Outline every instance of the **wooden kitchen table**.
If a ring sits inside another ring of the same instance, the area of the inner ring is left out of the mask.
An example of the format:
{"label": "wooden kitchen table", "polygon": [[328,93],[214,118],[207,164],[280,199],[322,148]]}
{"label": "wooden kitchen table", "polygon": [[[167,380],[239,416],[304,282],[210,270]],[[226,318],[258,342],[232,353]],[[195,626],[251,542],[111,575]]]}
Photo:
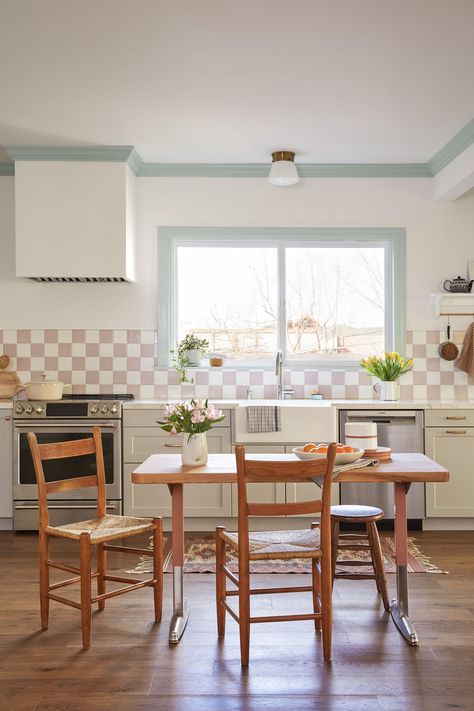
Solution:
{"label": "wooden kitchen table", "polygon": [[[184,556],[184,521],[183,488],[185,484],[232,483],[237,481],[235,454],[210,454],[207,466],[193,467],[182,467],[180,454],[157,454],[149,457],[132,473],[132,482],[138,485],[159,483],[168,485],[172,498],[172,548],[173,570],[173,594],[174,610],[170,626],[169,643],[177,643],[183,634],[189,615],[189,609],[184,596],[183,574]],[[394,483],[395,495],[395,548],[397,595],[391,604],[391,616],[398,629],[410,645],[418,645],[418,637],[409,617],[408,602],[408,581],[407,516],[406,495],[411,484],[417,482],[446,482],[449,478],[448,471],[424,455],[415,453],[398,453],[392,455],[392,461],[382,462],[377,466],[342,471],[334,478],[335,482]],[[250,454],[251,459],[295,461],[295,454]]]}

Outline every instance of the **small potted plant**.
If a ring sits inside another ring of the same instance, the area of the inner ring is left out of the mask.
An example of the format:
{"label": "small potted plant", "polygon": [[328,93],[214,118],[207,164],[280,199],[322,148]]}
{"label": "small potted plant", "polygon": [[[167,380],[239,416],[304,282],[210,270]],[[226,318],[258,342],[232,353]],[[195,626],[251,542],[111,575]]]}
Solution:
{"label": "small potted plant", "polygon": [[177,402],[167,404],[162,421],[157,421],[161,428],[173,436],[183,433],[188,435],[183,438],[182,447],[182,462],[184,466],[202,466],[207,463],[208,453],[206,433],[216,423],[222,421],[225,417],[222,412],[213,405],[208,403],[207,398],[205,401],[192,399],[188,402]]}
{"label": "small potted plant", "polygon": [[[374,387],[375,391],[378,392],[381,400],[393,401],[398,399],[398,381],[402,375],[412,369],[413,365],[412,359],[406,359],[402,357],[396,352],[385,352],[384,358],[375,356],[371,356],[366,359],[361,359],[360,365],[371,374],[380,379],[381,383],[377,383]],[[380,391],[376,388],[380,386]]]}
{"label": "small potted plant", "polygon": [[201,339],[191,333],[185,336],[177,345],[176,349],[171,351],[171,365],[179,372],[181,383],[192,383],[193,379],[187,377],[186,368],[199,366],[201,358],[205,355],[209,348],[209,342],[205,339]]}

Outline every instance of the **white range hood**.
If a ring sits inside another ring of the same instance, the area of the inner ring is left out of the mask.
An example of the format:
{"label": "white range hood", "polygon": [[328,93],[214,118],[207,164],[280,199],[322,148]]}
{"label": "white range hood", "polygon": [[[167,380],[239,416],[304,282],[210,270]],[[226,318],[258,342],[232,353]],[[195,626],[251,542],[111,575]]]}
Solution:
{"label": "white range hood", "polygon": [[16,276],[41,281],[117,282],[135,280],[135,176],[126,162],[39,160],[16,161],[15,170],[16,270]]}

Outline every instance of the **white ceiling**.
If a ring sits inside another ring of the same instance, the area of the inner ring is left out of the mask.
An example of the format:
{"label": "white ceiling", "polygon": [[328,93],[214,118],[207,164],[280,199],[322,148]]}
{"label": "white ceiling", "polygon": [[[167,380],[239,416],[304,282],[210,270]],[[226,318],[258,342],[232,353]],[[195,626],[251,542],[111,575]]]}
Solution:
{"label": "white ceiling", "polygon": [[0,0],[0,144],[56,145],[97,144],[134,145],[146,162],[269,162],[271,150],[292,149],[298,162],[425,162],[474,116],[474,0],[202,0]]}

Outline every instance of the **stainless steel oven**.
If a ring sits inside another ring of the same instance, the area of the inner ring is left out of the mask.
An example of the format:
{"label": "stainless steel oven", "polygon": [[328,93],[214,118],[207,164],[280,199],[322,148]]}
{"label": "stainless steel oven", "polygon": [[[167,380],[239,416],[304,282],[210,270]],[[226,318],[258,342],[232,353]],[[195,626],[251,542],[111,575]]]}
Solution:
{"label": "stainless steel oven", "polygon": [[[15,530],[38,530],[38,501],[36,480],[33,463],[26,435],[30,431],[36,434],[39,443],[59,442],[87,437],[95,426],[99,426],[102,432],[106,482],[107,506],[108,513],[120,514],[122,510],[122,471],[121,402],[117,400],[91,400],[89,395],[86,401],[68,399],[55,402],[18,403],[14,410],[13,451],[13,492],[14,504],[13,517]],[[50,520],[52,525],[77,521],[95,517],[97,491],[94,487],[52,494],[49,498]],[[91,455],[67,460],[50,460],[43,463],[46,481],[53,481],[59,478],[70,478],[89,475],[95,471],[95,456]]]}

